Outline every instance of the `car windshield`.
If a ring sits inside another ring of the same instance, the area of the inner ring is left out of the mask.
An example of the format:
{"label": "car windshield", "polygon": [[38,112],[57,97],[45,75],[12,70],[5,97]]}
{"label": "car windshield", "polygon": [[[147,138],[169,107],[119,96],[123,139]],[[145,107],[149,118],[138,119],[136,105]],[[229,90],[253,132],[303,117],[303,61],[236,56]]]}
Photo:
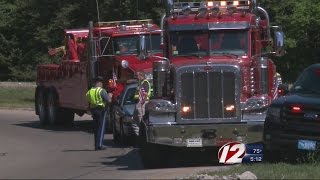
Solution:
{"label": "car windshield", "polygon": [[[115,53],[117,55],[137,55],[138,51],[139,39],[140,39],[138,35],[134,35],[136,36],[117,37],[113,40]],[[160,35],[145,35],[146,45],[147,50],[149,53],[160,52],[161,52],[160,45]]]}
{"label": "car windshield", "polygon": [[312,69],[308,69],[303,72],[295,83],[292,87],[291,89],[291,93],[313,94],[317,94],[320,95],[320,69],[310,68]]}
{"label": "car windshield", "polygon": [[127,105],[133,105],[138,103],[138,99],[135,99],[134,96],[136,91],[136,87],[132,87],[134,88],[130,88],[128,89],[124,98],[124,103],[122,104]]}
{"label": "car windshield", "polygon": [[225,30],[203,31],[177,31],[171,32],[171,51],[173,56],[204,56],[208,55],[212,56],[221,55],[233,55],[237,56],[242,55],[247,55],[248,51],[247,34],[248,34],[247,30],[241,30]]}

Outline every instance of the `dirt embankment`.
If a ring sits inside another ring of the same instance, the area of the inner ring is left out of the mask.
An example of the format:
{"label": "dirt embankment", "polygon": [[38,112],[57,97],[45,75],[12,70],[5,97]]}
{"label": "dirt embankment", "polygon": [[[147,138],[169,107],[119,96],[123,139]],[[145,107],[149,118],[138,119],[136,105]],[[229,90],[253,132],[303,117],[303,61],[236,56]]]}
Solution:
{"label": "dirt embankment", "polygon": [[18,87],[36,87],[36,83],[34,82],[0,82],[0,87],[13,87],[11,88]]}

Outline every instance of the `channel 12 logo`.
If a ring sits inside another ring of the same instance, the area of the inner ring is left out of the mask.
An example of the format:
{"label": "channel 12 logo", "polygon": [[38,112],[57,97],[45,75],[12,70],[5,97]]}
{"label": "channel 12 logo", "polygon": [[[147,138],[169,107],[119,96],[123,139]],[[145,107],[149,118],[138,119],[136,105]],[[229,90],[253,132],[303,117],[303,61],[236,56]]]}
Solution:
{"label": "channel 12 logo", "polygon": [[219,149],[218,154],[219,163],[228,164],[234,164],[248,162],[262,162],[263,158],[263,145],[258,143],[254,144],[245,144],[238,142],[230,142],[225,144]]}

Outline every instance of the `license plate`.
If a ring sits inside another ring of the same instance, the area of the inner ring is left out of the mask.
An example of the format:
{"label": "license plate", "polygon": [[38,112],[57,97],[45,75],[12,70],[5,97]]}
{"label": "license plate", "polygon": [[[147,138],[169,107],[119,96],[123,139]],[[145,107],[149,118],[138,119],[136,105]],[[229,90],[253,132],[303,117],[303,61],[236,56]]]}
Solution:
{"label": "license plate", "polygon": [[316,149],[316,141],[304,140],[298,140],[298,149],[303,150],[308,150],[315,151]]}
{"label": "license plate", "polygon": [[202,147],[203,146],[202,143],[202,139],[200,138],[191,138],[193,139],[189,139],[185,140],[187,141],[187,147]]}

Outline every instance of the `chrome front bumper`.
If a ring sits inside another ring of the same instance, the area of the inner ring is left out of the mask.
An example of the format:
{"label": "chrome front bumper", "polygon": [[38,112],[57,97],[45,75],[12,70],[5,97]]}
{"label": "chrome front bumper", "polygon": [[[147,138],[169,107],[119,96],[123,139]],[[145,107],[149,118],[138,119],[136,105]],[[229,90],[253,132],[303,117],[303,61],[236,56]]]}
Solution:
{"label": "chrome front bumper", "polygon": [[217,147],[221,146],[227,142],[236,141],[244,143],[253,143],[262,141],[263,127],[263,123],[259,122],[252,122],[248,123],[226,124],[213,124],[193,125],[159,124],[155,124],[147,127],[147,139],[149,143],[165,145],[179,147]]}

